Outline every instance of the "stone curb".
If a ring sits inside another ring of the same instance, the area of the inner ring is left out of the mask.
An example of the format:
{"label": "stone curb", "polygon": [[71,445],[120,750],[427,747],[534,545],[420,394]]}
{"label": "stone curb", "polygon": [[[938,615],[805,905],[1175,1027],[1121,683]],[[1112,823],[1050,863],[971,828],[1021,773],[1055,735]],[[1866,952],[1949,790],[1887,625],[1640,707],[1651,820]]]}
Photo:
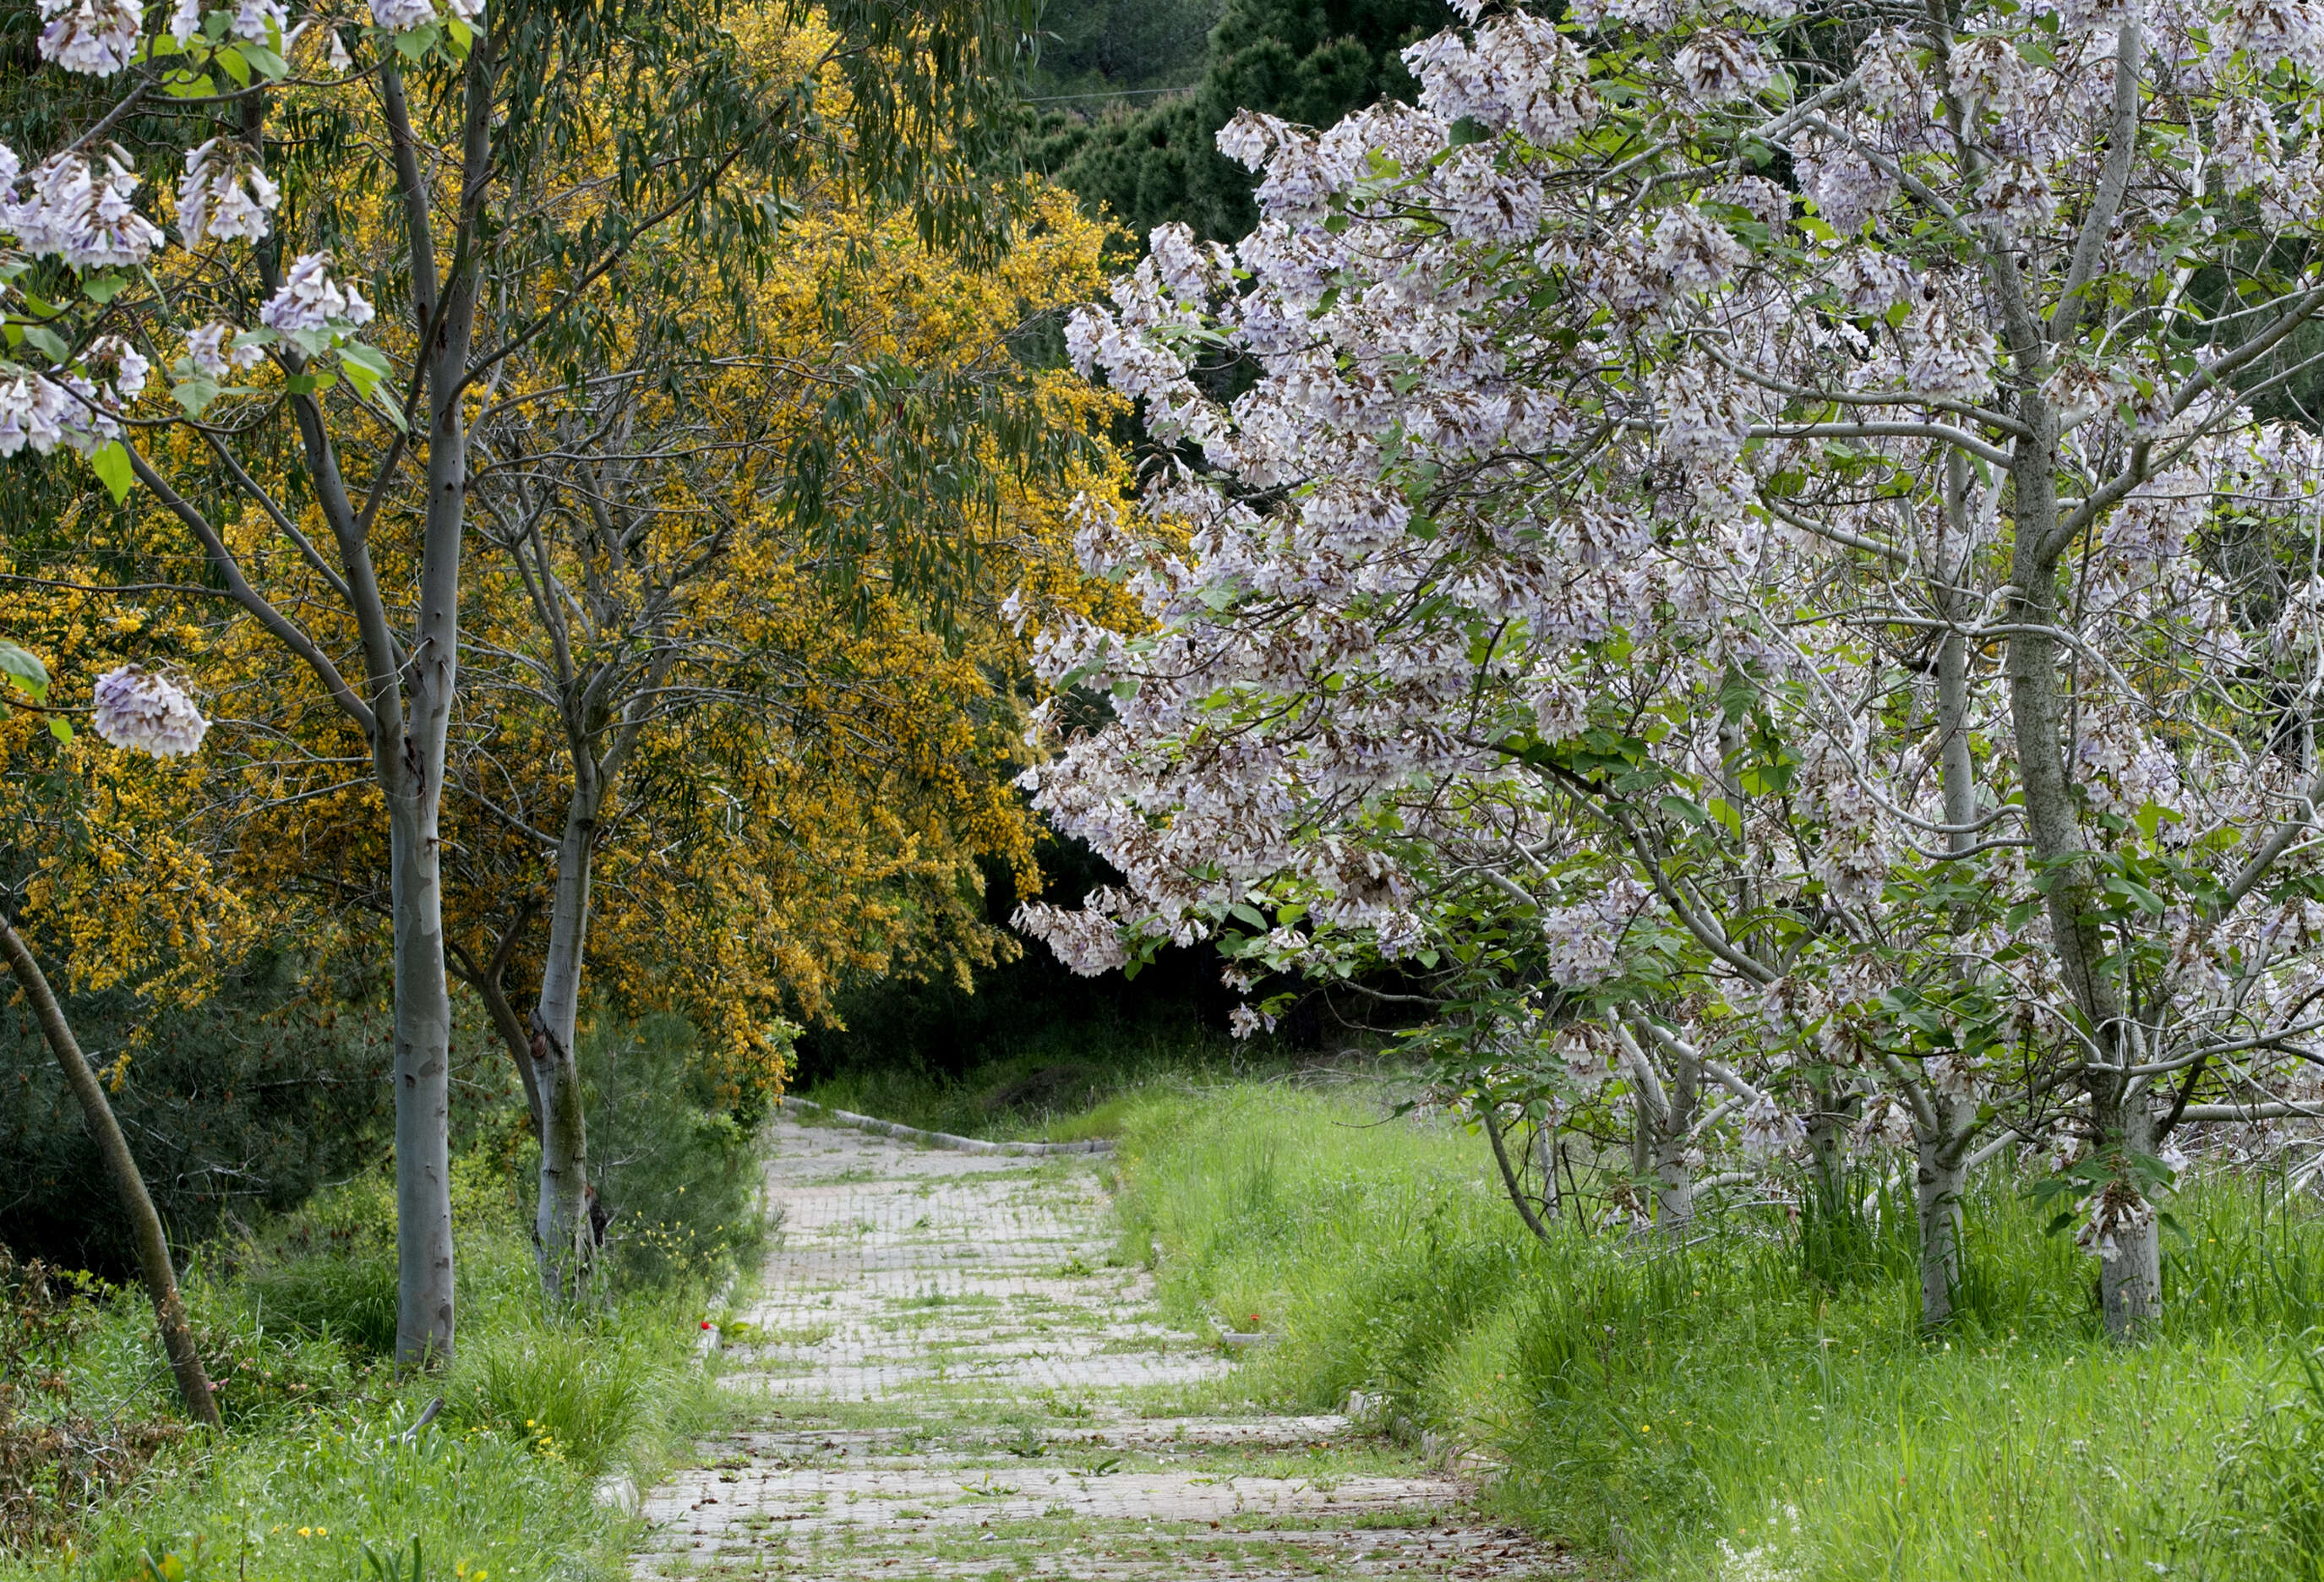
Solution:
{"label": "stone curb", "polygon": [[838,1109],[788,1095],[779,1101],[783,1106],[812,1110],[836,1122],[865,1131],[974,1154],[1029,1155],[1106,1154],[1111,1152],[1115,1145],[1110,1140],[1101,1139],[1075,1143],[996,1142],[921,1129]]}

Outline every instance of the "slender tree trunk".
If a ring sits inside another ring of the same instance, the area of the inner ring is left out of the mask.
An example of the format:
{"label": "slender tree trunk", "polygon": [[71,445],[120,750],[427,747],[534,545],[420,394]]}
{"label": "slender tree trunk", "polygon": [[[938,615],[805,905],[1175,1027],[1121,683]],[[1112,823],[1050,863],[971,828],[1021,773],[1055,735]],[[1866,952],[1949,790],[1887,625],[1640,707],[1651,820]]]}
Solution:
{"label": "slender tree trunk", "polygon": [[394,946],[395,1126],[399,1286],[397,1360],[399,1368],[447,1365],[452,1357],[455,1338],[455,1289],[449,1184],[448,1125],[451,1007],[445,966],[436,797],[391,797]]}
{"label": "slender tree trunk", "polygon": [[[427,299],[413,304],[424,320],[436,307],[438,328],[420,354],[426,363],[429,416],[424,530],[413,639],[403,670],[409,704],[400,733],[383,729],[374,739],[374,755],[390,814],[394,910],[399,1280],[398,1367],[449,1366],[455,1347],[455,1288],[449,1191],[448,1118],[451,1012],[442,921],[438,820],[459,656],[459,597],[467,483],[464,385],[468,371],[479,285],[478,258],[466,245],[456,249],[438,305],[436,268],[424,193],[409,168],[410,149],[396,150],[414,250],[413,269]],[[496,28],[477,41],[465,67],[459,232],[473,236],[490,181]]]}
{"label": "slender tree trunk", "polygon": [[1553,1122],[1537,1127],[1534,1136],[1533,1147],[1536,1165],[1540,1171],[1544,1179],[1543,1219],[1553,1221],[1561,1217],[1563,1202],[1559,1177],[1563,1149],[1561,1133]]}
{"label": "slender tree trunk", "polygon": [[1807,1119],[1804,1129],[1813,1187],[1818,1198],[1817,1211],[1829,1217],[1839,1213],[1845,1191],[1846,1149],[1845,1115],[1828,1075],[1813,1086],[1817,1105]]}
{"label": "slender tree trunk", "polygon": [[509,1000],[498,970],[489,970],[475,974],[465,974],[484,1006],[516,1068],[537,1138],[542,1130],[542,1104],[530,1035],[525,1022]]}
{"label": "slender tree trunk", "polygon": [[[1915,1222],[1919,1239],[1923,1325],[1933,1329],[1950,1322],[1961,1274],[1961,1201],[1966,1184],[1968,1148],[1977,1131],[1977,1104],[1965,1099],[1932,1093],[1924,1095],[1934,1127],[1915,1121]],[[1965,854],[1974,848],[1978,802],[1969,713],[1969,644],[1964,632],[1947,631],[1937,654],[1937,719],[1940,734],[1940,783],[1949,849]],[[1972,542],[1964,501],[1968,483],[1967,460],[1957,451],[1950,455],[1945,520],[1959,541],[1953,551],[1962,561],[1937,591],[1938,606],[1950,620],[1962,621],[1968,613],[1963,591]]]}
{"label": "slender tree trunk", "polygon": [[1915,1205],[1919,1246],[1923,1324],[1932,1329],[1950,1320],[1960,1277],[1960,1203],[1967,1179],[1967,1145],[1973,1134],[1974,1103],[1934,1095],[1931,1102],[1940,1123],[1934,1131],[1915,1126]]}
{"label": "slender tree trunk", "polygon": [[593,1274],[595,1238],[588,1211],[586,1122],[574,1045],[591,902],[591,869],[596,829],[597,780],[585,752],[576,756],[576,784],[558,851],[556,888],[540,1000],[532,1019],[535,1069],[541,1099],[540,1170],[535,1234],[544,1295],[552,1305],[585,1297]]}
{"label": "slender tree trunk", "polygon": [[1666,1102],[1655,1141],[1655,1168],[1658,1228],[1665,1237],[1678,1237],[1688,1232],[1694,1216],[1694,1184],[1691,1132],[1700,1101],[1700,1072],[1695,1062],[1673,1057],[1673,1080],[1665,1088]]}
{"label": "slender tree trunk", "polygon": [[0,920],[0,946],[83,1110],[85,1123],[104,1161],[133,1232],[143,1282],[156,1313],[161,1338],[189,1416],[213,1428],[220,1426],[220,1414],[183,1309],[163,1228],[121,1128],[46,980],[26,943],[6,920]]}
{"label": "slender tree trunk", "polygon": [[[2107,1070],[2120,1062],[2124,1008],[2117,985],[2105,969],[2105,945],[2091,915],[2097,897],[2065,767],[2064,707],[2057,673],[2061,645],[2049,632],[2059,622],[2057,573],[2064,545],[2059,542],[2055,472],[2060,429],[2057,416],[2034,389],[2020,395],[2018,414],[2033,433],[2017,443],[2012,477],[2016,507],[2009,620],[2020,629],[2010,637],[2006,667],[2027,827],[2035,857],[2051,865],[2043,894],[2061,980],[2080,1011],[2096,1047],[2088,1056],[2085,1081],[2099,1147],[2137,1146],[2139,1135],[2150,1138],[2154,1123],[2125,1080]],[[2152,1254],[2128,1244],[2100,1274],[2107,1330],[2116,1340],[2133,1339],[2141,1323],[2160,1311],[2159,1243]]]}

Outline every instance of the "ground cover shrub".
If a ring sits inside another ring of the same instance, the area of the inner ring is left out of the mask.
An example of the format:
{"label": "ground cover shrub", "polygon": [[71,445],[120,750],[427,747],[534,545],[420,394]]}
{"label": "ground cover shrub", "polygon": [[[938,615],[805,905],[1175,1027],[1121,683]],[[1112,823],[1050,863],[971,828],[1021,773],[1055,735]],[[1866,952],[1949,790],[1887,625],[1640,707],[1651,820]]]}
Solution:
{"label": "ground cover shrub", "polygon": [[1393,1119],[1379,1094],[1246,1084],[1156,1097],[1129,1118],[1120,1154],[1124,1251],[1155,1264],[1172,1308],[1278,1331],[1281,1340],[1250,1361],[1250,1383],[1288,1405],[1323,1410],[1363,1391],[1383,1427],[1450,1434],[1502,1465],[1489,1497],[1505,1513],[1653,1577],[1955,1579],[2315,1576],[2324,1550],[2305,1518],[2324,1470],[2324,1404],[2300,1360],[2314,1351],[2324,1227],[2313,1207],[2261,1178],[2214,1177],[2180,1194],[2168,1252],[2166,1320],[2145,1346],[2125,1348],[2106,1339],[2086,1258],[2000,1171],[1977,1182],[1967,1207],[1969,1265],[1957,1320],[1942,1333],[1921,1332],[1914,1265],[1890,1245],[1910,1202],[1861,1195],[1862,1222],[1844,1237],[1805,1228],[1778,1209],[1715,1213],[1679,1248],[1560,1222],[1546,1246],[1526,1234],[1494,1183],[1485,1145],[1452,1124]]}
{"label": "ground cover shrub", "polygon": [[456,1421],[486,1429],[591,1474],[603,1471],[620,1455],[648,1410],[650,1390],[672,1360],[632,1345],[612,1326],[602,1323],[535,1326],[489,1333],[463,1351],[447,1394]]}
{"label": "ground cover shrub", "polygon": [[20,1265],[0,1246],[0,1550],[56,1544],[70,1532],[80,1513],[133,1481],[157,1451],[184,1436],[184,1428],[158,1415],[117,1418],[77,1397],[72,1357],[76,1344],[96,1320],[95,1283],[60,1274],[36,1261]]}

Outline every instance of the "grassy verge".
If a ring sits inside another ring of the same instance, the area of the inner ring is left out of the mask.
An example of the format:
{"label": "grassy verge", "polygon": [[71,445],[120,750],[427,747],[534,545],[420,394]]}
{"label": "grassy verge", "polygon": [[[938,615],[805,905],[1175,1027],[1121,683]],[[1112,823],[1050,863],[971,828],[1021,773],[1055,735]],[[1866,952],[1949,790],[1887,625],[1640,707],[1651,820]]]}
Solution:
{"label": "grassy verge", "polygon": [[1053,1038],[1017,1053],[955,1074],[914,1066],[844,1070],[802,1089],[799,1096],[824,1105],[931,1130],[993,1140],[1079,1141],[1119,1136],[1128,1118],[1161,1095],[1219,1082],[1268,1078],[1301,1069],[1323,1057],[1260,1040],[1242,1044],[1226,1037],[1148,1031],[1128,1034],[1099,1049],[1074,1039]]}
{"label": "grassy verge", "polygon": [[[622,1577],[642,1527],[606,1483],[648,1486],[732,1411],[694,1349],[714,1290],[755,1245],[758,1228],[749,1136],[717,1133],[676,1098],[641,1109],[610,1078],[596,1090],[615,1157],[641,1166],[635,1181],[606,1173],[615,1214],[597,1301],[577,1317],[551,1319],[540,1299],[519,1188],[529,1177],[523,1150],[481,1139],[453,1167],[460,1346],[450,1367],[399,1382],[388,1362],[396,1329],[392,1185],[383,1170],[343,1184],[243,1236],[206,1247],[184,1283],[189,1310],[227,1425],[221,1434],[185,1429],[146,1304],[135,1292],[35,1280],[0,1259],[0,1354],[38,1389],[0,1387],[0,1582],[579,1582]],[[670,1040],[619,1030],[633,1087],[673,1066],[654,1053]],[[441,1396],[436,1420],[416,1427],[427,1402]]]}
{"label": "grassy verge", "polygon": [[2215,1181],[2181,1194],[2165,1279],[2172,1317],[2149,1344],[2126,1351],[2104,1341],[2092,1310],[2090,1265],[2000,1178],[1980,1182],[1969,1209],[1972,1265],[1961,1321],[1943,1337],[1918,1333],[1907,1206],[1890,1202],[1846,1259],[1810,1258],[1785,1221],[1738,1213],[1680,1251],[1564,1227],[1549,1246],[1529,1237],[1492,1184],[1483,1145],[1452,1128],[1388,1123],[1357,1099],[1243,1084],[1156,1097],[1127,1115],[1120,1158],[1126,1251],[1157,1264],[1168,1303],[1283,1336],[1250,1363],[1250,1383],[1290,1407],[1333,1408],[1364,1390],[1390,1426],[1449,1433],[1499,1466],[1489,1497],[1507,1513],[1653,1577],[1959,1579],[2315,1577],[2324,1572],[2324,1379],[2312,1370],[2324,1311],[2324,1226],[2311,1206],[2286,1211],[2260,1182]]}

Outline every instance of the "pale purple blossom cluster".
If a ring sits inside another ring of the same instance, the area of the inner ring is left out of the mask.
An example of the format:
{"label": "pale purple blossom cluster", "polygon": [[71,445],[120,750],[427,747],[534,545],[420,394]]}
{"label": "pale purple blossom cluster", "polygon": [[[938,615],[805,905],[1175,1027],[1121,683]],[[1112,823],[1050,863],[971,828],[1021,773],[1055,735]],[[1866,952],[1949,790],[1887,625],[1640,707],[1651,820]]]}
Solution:
{"label": "pale purple blossom cluster", "polygon": [[185,172],[177,191],[179,225],[186,246],[197,246],[206,240],[241,239],[257,243],[269,234],[269,215],[280,204],[280,191],[241,143],[216,137],[187,152]]}
{"label": "pale purple blossom cluster", "polygon": [[371,322],[375,311],[353,285],[336,281],[329,272],[332,257],[327,251],[300,255],[286,273],[281,285],[260,308],[260,321],[266,327],[284,335],[309,332],[332,332],[344,334]]}
{"label": "pale purple blossom cluster", "polygon": [[40,11],[43,24],[37,42],[40,56],[69,71],[100,77],[112,75],[130,64],[142,27],[141,8],[132,0],[40,0]]}
{"label": "pale purple blossom cluster", "polygon": [[19,247],[33,256],[54,256],[77,267],[101,268],[143,263],[163,239],[162,233],[131,201],[140,183],[124,153],[115,147],[89,155],[61,154],[23,174],[14,154],[0,144],[0,229],[13,234]]}
{"label": "pale purple blossom cluster", "polygon": [[117,747],[143,751],[158,758],[189,755],[198,750],[208,726],[190,697],[167,676],[128,664],[103,673],[95,684],[93,728],[103,740]]}

